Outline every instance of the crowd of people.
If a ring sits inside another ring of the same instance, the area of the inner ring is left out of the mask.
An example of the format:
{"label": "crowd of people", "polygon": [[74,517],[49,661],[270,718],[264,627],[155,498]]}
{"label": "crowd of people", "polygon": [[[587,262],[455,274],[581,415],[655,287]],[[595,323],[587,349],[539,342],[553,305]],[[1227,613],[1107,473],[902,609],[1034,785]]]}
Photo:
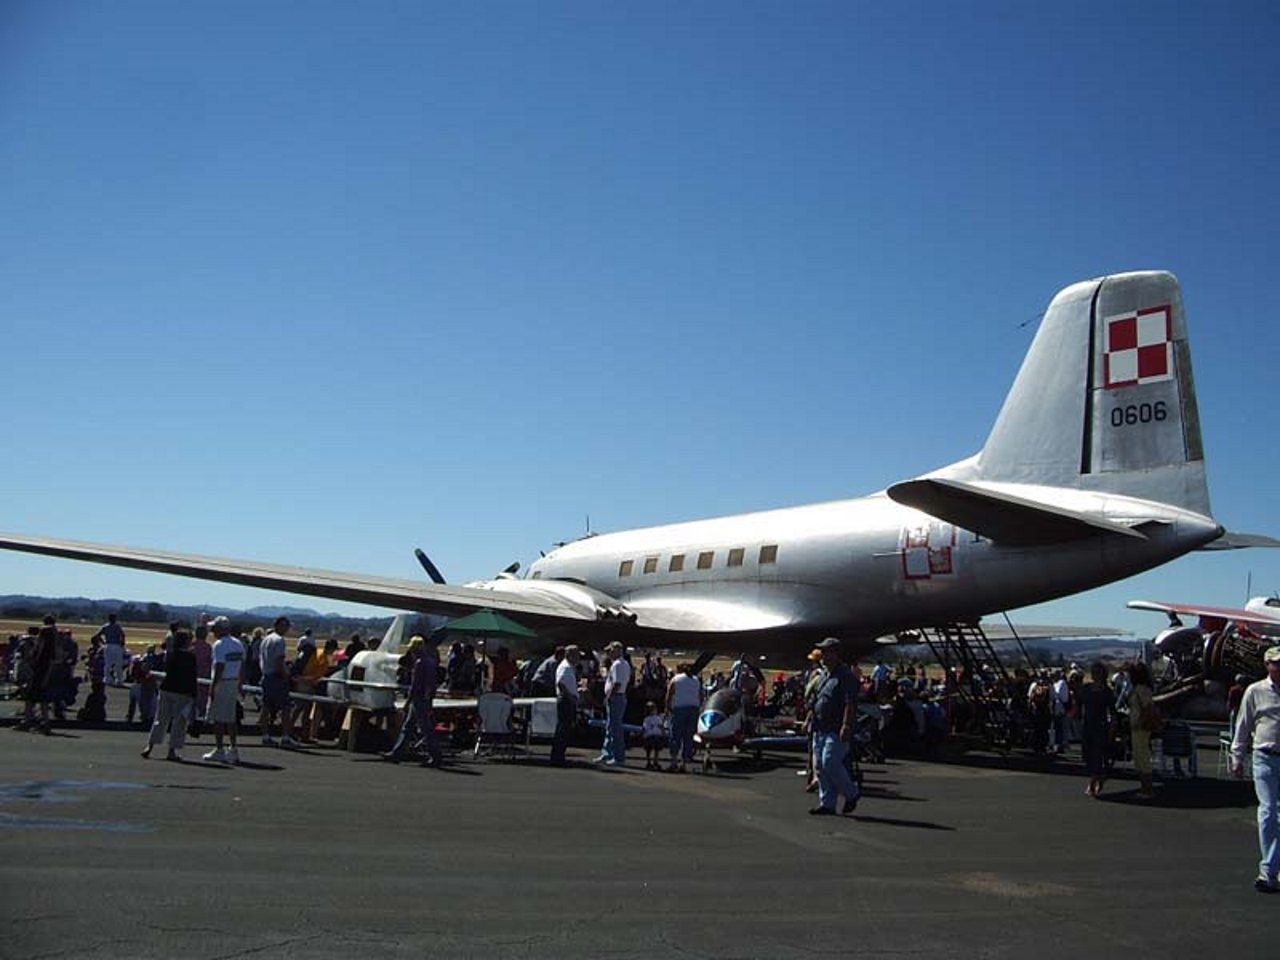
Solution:
{"label": "crowd of people", "polygon": [[[637,712],[647,768],[686,772],[694,757],[694,732],[703,702],[727,686],[740,696],[748,715],[792,713],[809,737],[807,789],[819,795],[811,815],[851,814],[859,801],[859,785],[851,773],[862,702],[878,708],[877,730],[888,744],[898,737],[925,747],[982,722],[987,712],[1001,710],[1025,733],[1025,744],[1036,754],[1061,755],[1078,743],[1089,780],[1084,793],[1098,797],[1115,762],[1127,753],[1139,777],[1139,799],[1153,797],[1152,738],[1166,726],[1156,702],[1151,672],[1141,660],[1125,664],[1109,675],[1104,663],[1008,674],[981,664],[971,673],[952,671],[932,678],[922,664],[876,665],[867,673],[842,661],[840,640],[828,637],[811,652],[806,670],[776,675],[771,690],[758,666],[741,655],[730,670],[701,678],[693,662],[671,669],[652,652],[633,664],[633,652],[615,641],[598,653],[570,644],[520,664],[506,647],[452,640],[442,662],[440,633],[412,638],[399,658],[399,678],[408,691],[397,739],[383,757],[398,762],[416,753],[427,767],[444,762],[432,704],[439,689],[459,697],[491,692],[556,699],[556,724],[550,762],[564,766],[568,744],[584,716],[604,716],[605,735],[598,763],[614,767],[626,764],[628,716]],[[130,657],[124,628],[113,614],[92,636],[83,658],[70,630],[60,629],[53,615],[7,640],[3,677],[16,685],[25,705],[15,729],[49,733],[54,719],[63,719],[84,680],[91,686],[77,719],[104,720],[107,684],[129,688],[128,723],[136,716],[148,730],[143,758],[167,742],[165,758],[180,762],[187,737],[209,725],[216,741],[204,761],[238,764],[244,685],[258,689],[262,743],[288,748],[316,738],[329,705],[297,694],[318,692],[327,678],[379,642],[353,635],[344,650],[332,637],[320,648],[307,629],[289,652],[290,618],[281,617],[242,640],[227,617],[202,618],[196,626],[174,621],[163,643]],[[1233,731],[1232,772],[1243,778],[1249,756],[1259,804],[1260,871],[1254,887],[1265,894],[1280,891],[1280,646],[1265,652],[1268,677],[1250,685],[1241,676],[1230,692]]]}

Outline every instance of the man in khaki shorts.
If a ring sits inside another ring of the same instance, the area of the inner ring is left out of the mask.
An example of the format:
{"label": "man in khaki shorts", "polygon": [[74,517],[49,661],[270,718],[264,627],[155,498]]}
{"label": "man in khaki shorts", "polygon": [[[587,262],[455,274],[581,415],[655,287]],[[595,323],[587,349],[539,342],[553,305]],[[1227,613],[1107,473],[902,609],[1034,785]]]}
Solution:
{"label": "man in khaki shorts", "polygon": [[[212,650],[213,668],[208,709],[208,720],[213,726],[215,734],[215,749],[203,755],[207,761],[235,764],[239,762],[237,745],[238,707],[240,701],[245,653],[243,644],[233,634],[227,617],[219,616],[208,625],[215,638]],[[229,737],[230,751],[223,751],[224,735]]]}

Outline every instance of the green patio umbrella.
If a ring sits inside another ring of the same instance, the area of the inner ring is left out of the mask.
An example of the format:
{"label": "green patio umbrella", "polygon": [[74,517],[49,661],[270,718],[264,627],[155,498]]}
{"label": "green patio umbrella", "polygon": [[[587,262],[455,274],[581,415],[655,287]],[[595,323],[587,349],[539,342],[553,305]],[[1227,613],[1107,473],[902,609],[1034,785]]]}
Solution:
{"label": "green patio umbrella", "polygon": [[525,638],[533,638],[537,636],[535,632],[493,610],[485,608],[463,617],[448,621],[443,629],[447,633],[477,635],[487,638],[500,637]]}

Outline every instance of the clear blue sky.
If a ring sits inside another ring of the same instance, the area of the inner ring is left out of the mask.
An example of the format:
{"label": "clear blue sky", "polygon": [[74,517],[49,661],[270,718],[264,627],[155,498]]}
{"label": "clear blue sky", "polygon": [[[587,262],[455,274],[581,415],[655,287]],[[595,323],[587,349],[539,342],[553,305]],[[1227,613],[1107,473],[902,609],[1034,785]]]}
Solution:
{"label": "clear blue sky", "polygon": [[[1215,512],[1229,528],[1278,535],[1276,264],[1279,252],[1280,8],[1273,3],[467,3],[0,3],[0,330],[5,354],[0,529],[412,577],[420,544],[453,581],[483,577],[592,525],[598,531],[860,495],[979,450],[1050,297],[1076,279],[1132,269],[1169,268],[1183,280]],[[1251,571],[1255,593],[1280,590],[1280,550],[1196,555],[1125,583],[1019,614],[1017,619],[1157,629],[1160,618],[1123,610],[1130,597],[1240,603]],[[0,591],[249,605],[265,599],[259,591],[17,555],[0,555]]]}

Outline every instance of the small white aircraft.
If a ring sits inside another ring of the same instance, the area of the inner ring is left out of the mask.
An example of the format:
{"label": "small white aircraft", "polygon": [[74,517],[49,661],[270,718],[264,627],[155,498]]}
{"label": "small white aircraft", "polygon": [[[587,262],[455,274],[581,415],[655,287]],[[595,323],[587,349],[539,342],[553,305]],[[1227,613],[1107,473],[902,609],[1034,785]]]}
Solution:
{"label": "small white aircraft", "polygon": [[799,659],[821,636],[841,636],[852,654],[887,634],[955,623],[1084,591],[1163,564],[1192,550],[1280,544],[1266,537],[1229,535],[1212,516],[1180,285],[1170,273],[1141,271],[1075,283],[1055,296],[983,449],[973,457],[861,498],[595,536],[558,546],[518,578],[511,569],[491,580],[456,586],[446,584],[428,561],[429,583],[23,535],[0,535],[3,548],[422,612],[454,615],[488,607],[520,620],[547,642],[579,639],[594,648],[613,638],[634,646],[760,653]]}

